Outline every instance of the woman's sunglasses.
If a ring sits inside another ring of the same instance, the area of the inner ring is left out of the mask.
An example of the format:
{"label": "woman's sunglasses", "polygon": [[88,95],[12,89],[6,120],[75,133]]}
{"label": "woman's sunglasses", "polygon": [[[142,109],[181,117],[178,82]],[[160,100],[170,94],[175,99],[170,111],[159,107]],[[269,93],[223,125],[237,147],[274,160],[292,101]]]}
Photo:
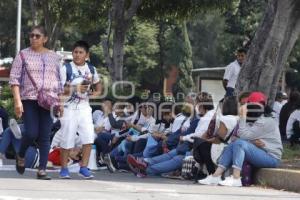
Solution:
{"label": "woman's sunglasses", "polygon": [[29,35],[30,38],[35,39],[33,38],[40,39],[42,35],[41,34],[37,34],[31,33]]}

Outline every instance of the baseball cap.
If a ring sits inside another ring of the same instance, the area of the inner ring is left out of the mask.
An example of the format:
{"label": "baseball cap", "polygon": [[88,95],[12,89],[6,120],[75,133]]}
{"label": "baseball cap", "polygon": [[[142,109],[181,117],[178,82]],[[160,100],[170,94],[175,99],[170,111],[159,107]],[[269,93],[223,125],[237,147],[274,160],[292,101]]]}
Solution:
{"label": "baseball cap", "polygon": [[267,98],[266,97],[262,92],[252,92],[249,96],[247,102],[250,103],[260,103],[264,105],[266,105]]}

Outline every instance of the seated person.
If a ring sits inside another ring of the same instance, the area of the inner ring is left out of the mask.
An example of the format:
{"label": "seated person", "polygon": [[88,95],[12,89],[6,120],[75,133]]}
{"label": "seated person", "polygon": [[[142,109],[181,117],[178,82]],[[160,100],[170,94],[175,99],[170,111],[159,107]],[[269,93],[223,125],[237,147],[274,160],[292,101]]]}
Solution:
{"label": "seated person", "polygon": [[[2,167],[3,163],[4,155],[9,145],[12,144],[13,148],[15,152],[18,152],[20,148],[22,135],[24,135],[25,131],[24,125],[22,124],[17,124],[16,120],[15,119],[11,119],[9,123],[9,127],[4,130],[2,135],[2,139],[0,142],[0,163]],[[25,168],[35,168],[38,166],[39,162],[39,154],[36,146],[31,146],[26,150],[25,157]]]}
{"label": "seated person", "polygon": [[[211,151],[212,147],[219,146],[219,148],[223,148],[224,146],[219,144],[222,142],[225,143],[230,143],[230,139],[236,129],[235,129],[238,122],[238,104],[236,96],[229,96],[224,98],[224,101],[220,103],[221,105],[221,111],[222,111],[221,115],[217,115],[216,118],[217,123],[216,124],[216,130],[213,137],[208,137],[207,132],[200,137],[198,142],[196,138],[193,148],[193,155],[195,160],[201,165],[205,164],[208,174],[213,174],[215,171],[215,165],[213,161],[212,156],[218,157],[221,155],[211,155]],[[204,178],[207,176],[201,172],[201,177]],[[216,152],[217,153],[223,150]]]}
{"label": "seated person", "polygon": [[[110,153],[112,149],[119,144],[121,140],[120,137],[121,137],[120,132],[127,129],[126,121],[122,119],[124,116],[124,104],[116,103],[113,107],[113,112],[112,110],[109,102],[105,102],[104,105],[104,111],[107,112],[108,121],[105,122],[106,125],[98,127],[95,127],[95,131],[98,133],[94,143],[95,144],[97,149],[97,153],[99,156],[100,162],[106,164],[109,171],[112,172],[116,171],[115,167],[113,165],[110,156],[109,152]],[[106,129],[110,129],[111,130],[106,130]]]}
{"label": "seated person", "polygon": [[[140,158],[136,158],[130,154],[127,158],[127,161],[130,167],[134,174],[138,176],[155,175],[159,175],[163,173],[167,173],[181,168],[183,160],[186,154],[189,149],[181,148],[181,143],[174,149],[167,153],[151,158],[146,158],[142,159]],[[193,133],[197,133],[201,135],[205,133],[212,118],[214,114],[213,105],[213,101],[211,95],[203,91],[197,98],[197,104],[199,112],[198,112],[201,117],[199,121],[196,129]],[[180,137],[182,142],[184,137]]]}
{"label": "seated person", "polygon": [[288,119],[287,125],[286,127],[286,131],[287,139],[289,139],[292,147],[295,143],[299,143],[300,133],[300,129],[299,125],[300,119],[300,101],[298,101],[295,106],[296,110],[292,112]]}
{"label": "seated person", "polygon": [[[237,136],[241,138],[228,145],[224,150],[218,162],[218,167],[214,174],[208,176],[204,179],[197,181],[201,184],[208,185],[219,185],[240,187],[242,185],[240,176],[243,163],[245,161],[258,168],[276,168],[280,162],[283,148],[282,145],[279,129],[275,120],[271,115],[271,111],[266,104],[267,102],[265,95],[260,92],[252,92],[248,99],[248,104],[240,106],[239,117],[240,115],[239,126]],[[231,166],[233,169],[233,175],[222,181],[221,177],[225,170]]]}

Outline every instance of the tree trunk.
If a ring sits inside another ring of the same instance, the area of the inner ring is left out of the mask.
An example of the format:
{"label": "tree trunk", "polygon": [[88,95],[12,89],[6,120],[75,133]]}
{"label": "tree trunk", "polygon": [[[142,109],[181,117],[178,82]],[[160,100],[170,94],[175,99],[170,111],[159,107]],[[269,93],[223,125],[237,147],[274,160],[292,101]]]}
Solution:
{"label": "tree trunk", "polygon": [[126,29],[121,23],[119,26],[115,27],[113,45],[113,63],[114,73],[113,77],[114,81],[119,81],[123,80],[123,68],[124,52],[125,34]]}
{"label": "tree trunk", "polygon": [[33,25],[38,25],[38,21],[37,12],[36,4],[35,0],[29,0],[30,10],[31,8],[31,14]]}
{"label": "tree trunk", "polygon": [[125,0],[112,0],[112,26],[114,30],[113,41],[113,54],[111,59],[109,49],[109,38],[106,38],[102,43],[103,48],[108,66],[113,68],[109,70],[111,75],[112,81],[119,81],[123,80],[123,70],[124,50],[124,46],[125,42],[126,32],[130,23],[132,19],[136,13],[138,8],[141,4],[143,0],[132,0],[130,5],[128,9],[125,8]]}
{"label": "tree trunk", "polygon": [[243,66],[240,73],[237,85],[238,92],[243,91],[260,91],[266,94],[269,98],[269,104],[272,105],[277,91],[278,82],[282,71],[289,55],[295,43],[299,36],[300,30],[300,0],[269,0],[263,19],[258,29],[250,47],[246,61]]}
{"label": "tree trunk", "polygon": [[49,5],[50,7],[50,2],[47,0],[43,0],[41,4],[43,12],[45,28],[48,33],[48,40],[47,45],[49,49],[53,49],[54,50],[57,44],[57,41],[60,30],[61,24],[59,20],[55,21],[53,19],[51,15]]}

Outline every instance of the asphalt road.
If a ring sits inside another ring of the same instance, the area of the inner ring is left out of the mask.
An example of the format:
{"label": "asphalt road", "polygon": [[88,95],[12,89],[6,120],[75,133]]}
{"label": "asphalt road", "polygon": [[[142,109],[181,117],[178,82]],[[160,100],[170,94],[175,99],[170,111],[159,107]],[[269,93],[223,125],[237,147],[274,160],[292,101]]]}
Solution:
{"label": "asphalt road", "polygon": [[146,200],[150,199],[165,200],[174,199],[183,200],[200,199],[211,200],[224,200],[228,199],[233,200],[242,200],[271,199],[278,200],[285,199],[287,200],[300,199],[300,194],[256,187],[250,187],[236,188],[217,186],[203,186],[187,181],[169,179],[156,177],[138,178],[129,173],[119,173],[111,174],[105,170],[95,172],[95,178],[92,180],[84,180],[74,173],[71,180],[62,180],[58,178],[57,172],[50,173],[53,179],[49,181],[35,180],[35,172],[27,170],[23,176],[19,175],[14,171],[0,170],[0,200],[4,199],[13,200],[32,200],[30,199],[53,200],[78,199],[83,200],[89,199],[106,200]]}

